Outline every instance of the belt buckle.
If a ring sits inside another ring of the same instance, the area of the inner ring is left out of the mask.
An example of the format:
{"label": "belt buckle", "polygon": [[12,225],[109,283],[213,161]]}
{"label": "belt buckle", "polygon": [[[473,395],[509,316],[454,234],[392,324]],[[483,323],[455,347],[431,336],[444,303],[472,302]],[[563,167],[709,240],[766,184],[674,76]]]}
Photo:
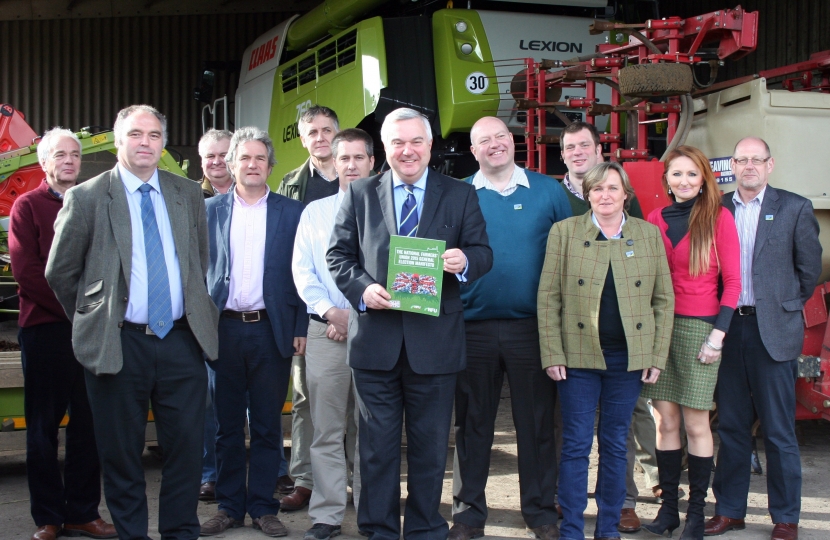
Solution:
{"label": "belt buckle", "polygon": [[156,335],[154,331],[152,330],[150,325],[148,324],[146,325],[145,326],[145,334],[154,336]]}
{"label": "belt buckle", "polygon": [[[261,319],[260,311],[250,311],[241,313],[242,317],[242,321],[246,323],[253,322],[259,322]],[[250,315],[252,318],[248,318]]]}

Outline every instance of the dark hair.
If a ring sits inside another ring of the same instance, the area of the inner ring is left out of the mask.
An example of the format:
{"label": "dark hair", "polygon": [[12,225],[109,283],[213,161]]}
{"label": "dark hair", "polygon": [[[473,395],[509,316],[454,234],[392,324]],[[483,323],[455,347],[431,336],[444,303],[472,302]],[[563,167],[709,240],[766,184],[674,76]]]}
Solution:
{"label": "dark hair", "polygon": [[364,143],[367,157],[373,157],[374,142],[371,136],[364,130],[357,128],[348,128],[338,133],[333,139],[331,144],[332,154],[335,159],[337,158],[338,146],[341,141],[351,142],[360,141]]}
{"label": "dark hair", "polygon": [[596,146],[601,144],[598,129],[593,125],[582,121],[578,121],[570,124],[563,129],[560,136],[560,146],[564,138],[565,134],[575,134],[586,129],[590,132]]}
{"label": "dark hair", "polygon": [[[721,198],[718,186],[708,158],[697,148],[690,146],[682,145],[669,153],[664,160],[664,173],[662,179],[664,187],[667,191],[669,187],[667,176],[673,161],[680,157],[685,157],[691,160],[700,171],[703,178],[702,191],[697,197],[689,217],[690,256],[689,261],[689,274],[694,277],[707,273],[710,265],[710,256],[717,220],[721,211]],[[670,198],[675,199],[674,194],[669,194]]]}
{"label": "dark hair", "polygon": [[336,112],[330,108],[316,104],[305,110],[300,117],[298,125],[301,134],[305,135],[306,131],[303,126],[312,122],[316,116],[321,115],[330,118],[333,122],[336,131],[339,131],[339,121]]}

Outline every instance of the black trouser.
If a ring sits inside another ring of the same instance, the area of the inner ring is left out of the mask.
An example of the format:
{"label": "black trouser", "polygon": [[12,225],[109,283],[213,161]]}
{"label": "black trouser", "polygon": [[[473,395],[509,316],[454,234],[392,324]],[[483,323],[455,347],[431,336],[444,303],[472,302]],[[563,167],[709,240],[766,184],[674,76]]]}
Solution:
{"label": "black trouser", "polygon": [[410,366],[406,349],[402,350],[397,364],[390,371],[352,369],[361,413],[358,432],[359,440],[361,488],[357,519],[359,529],[368,532],[373,540],[397,540],[401,537],[400,502],[401,433],[405,417],[407,470],[407,495],[404,516],[403,537],[409,540],[428,540],[447,537],[448,524],[439,511],[446,461],[456,374],[418,374]]}
{"label": "black trouser", "polygon": [[121,332],[123,367],[118,374],[96,376],[87,371],[86,378],[89,397],[93,412],[103,470],[105,497],[120,540],[147,539],[148,515],[145,480],[141,457],[144,449],[148,407],[151,401],[159,444],[165,454],[159,498],[159,533],[163,539],[193,540],[199,536],[200,526],[197,516],[198,499],[202,465],[203,431],[207,385],[207,375],[201,351],[195,338],[187,327],[176,326],[163,340],[136,330],[126,323]]}
{"label": "black trouser", "polygon": [[[27,473],[32,517],[39,528],[44,525],[83,524],[99,518],[98,507],[100,500],[100,469],[94,434],[92,415],[87,397],[83,368],[74,357],[71,340],[72,325],[68,321],[42,324],[19,329],[19,339],[24,375],[24,404],[27,429]],[[65,472],[62,478],[58,457],[58,428],[68,410],[70,418],[65,431],[66,441]]]}
{"label": "black trouser", "polygon": [[533,528],[556,523],[558,518],[554,501],[557,479],[557,467],[554,434],[554,408],[556,400],[556,386],[541,367],[537,317],[521,319],[495,319],[465,322],[466,332],[467,368],[458,374],[455,397],[455,439],[456,445],[453,480],[453,521],[476,527],[484,527],[487,516],[485,489],[488,477],[495,422],[505,372],[509,381],[513,418],[517,437],[521,511],[527,525]]}
{"label": "black trouser", "polygon": [[716,393],[719,417],[718,435],[720,440],[713,489],[717,502],[715,510],[717,514],[736,519],[742,519],[746,516],[750,479],[750,457],[752,450],[751,429],[755,419],[753,408],[757,412],[764,438],[764,449],[767,461],[768,508],[774,523],[798,523],[800,516],[802,477],[800,455],[795,430],[795,384],[797,377],[796,359],[782,362],[774,360],[763,345],[756,315],[741,316],[736,312],[725,340]]}

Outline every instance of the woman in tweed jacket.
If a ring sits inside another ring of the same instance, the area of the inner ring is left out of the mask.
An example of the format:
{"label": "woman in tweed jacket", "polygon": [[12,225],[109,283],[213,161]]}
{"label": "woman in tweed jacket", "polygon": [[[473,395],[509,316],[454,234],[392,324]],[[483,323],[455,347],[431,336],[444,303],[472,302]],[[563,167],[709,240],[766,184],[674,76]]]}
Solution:
{"label": "woman in tweed jacket", "polygon": [[642,220],[625,215],[624,209],[633,194],[627,175],[618,163],[601,163],[588,172],[583,181],[583,189],[592,211],[554,224],[549,234],[546,256],[538,292],[538,315],[543,369],[557,382],[563,416],[563,445],[560,466],[559,499],[563,515],[561,537],[569,539],[583,540],[584,512],[587,505],[588,460],[593,440],[595,410],[600,405],[599,443],[600,457],[596,496],[598,511],[594,539],[620,538],[617,528],[625,496],[626,440],[633,411],[643,383],[655,383],[666,362],[673,320],[674,296],[664,246],[658,229]]}

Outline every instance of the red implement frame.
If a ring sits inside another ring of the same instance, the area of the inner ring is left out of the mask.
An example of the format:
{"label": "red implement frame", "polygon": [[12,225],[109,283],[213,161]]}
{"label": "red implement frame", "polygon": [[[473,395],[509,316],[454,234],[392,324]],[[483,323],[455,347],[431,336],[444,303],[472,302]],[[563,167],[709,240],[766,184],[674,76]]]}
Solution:
{"label": "red implement frame", "polygon": [[[33,144],[38,136],[27,123],[23,114],[7,104],[0,104],[0,154],[4,154],[4,157],[12,157],[19,153],[31,153],[29,146]],[[18,196],[37,187],[45,177],[40,165],[31,165],[17,170],[8,178],[0,181],[0,216],[8,216],[14,202]],[[0,176],[4,172],[0,170]]]}
{"label": "red implement frame", "polygon": [[[606,44],[598,46],[599,56],[560,61],[524,59],[527,81],[524,99],[517,99],[517,109],[527,110],[527,167],[546,174],[546,144],[559,144],[558,137],[546,135],[544,112],[559,109],[583,110],[588,123],[594,124],[596,115],[610,115],[607,133],[601,134],[601,141],[609,147],[608,159],[622,162],[629,174],[645,214],[669,203],[661,184],[662,166],[648,150],[648,123],[667,122],[666,139],[671,142],[678,130],[683,104],[682,97],[670,97],[661,102],[634,100],[625,101],[618,88],[620,68],[636,64],[669,63],[695,64],[702,61],[697,54],[703,44],[718,42],[717,55],[719,59],[742,57],[756,49],[758,33],[758,12],[746,12],[739,6],[734,9],[721,10],[685,19],[674,17],[632,25],[595,21],[591,32],[611,31],[630,35],[629,42],[623,45]],[[796,419],[830,419],[830,329],[826,297],[830,292],[829,282],[818,286],[804,310],[805,334],[803,353],[799,360],[799,377],[796,388],[797,402]],[[784,78],[781,85],[789,91],[830,92],[830,50],[812,54],[807,61],[712,85],[693,93],[699,95],[717,91],[758,78]],[[543,100],[551,87],[585,87],[585,98],[548,103]],[[624,140],[621,114],[635,113],[637,121],[636,136],[633,142]],[[596,98],[596,85],[611,83],[611,104],[600,104]],[[648,119],[650,115],[661,115],[655,120]]]}

